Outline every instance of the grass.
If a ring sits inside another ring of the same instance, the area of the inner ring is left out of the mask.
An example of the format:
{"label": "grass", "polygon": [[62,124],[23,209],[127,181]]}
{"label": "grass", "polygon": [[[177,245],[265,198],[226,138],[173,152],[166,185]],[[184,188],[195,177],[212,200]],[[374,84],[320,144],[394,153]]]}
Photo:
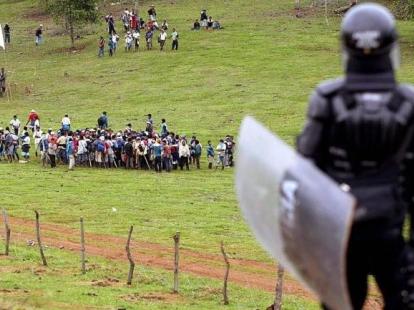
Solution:
{"label": "grass", "polygon": [[[162,54],[157,50],[126,54],[121,49],[114,58],[97,59],[97,38],[106,31],[103,24],[88,27],[77,42],[78,52],[68,51],[69,38],[56,34],[61,31],[49,18],[38,14],[35,0],[0,0],[0,23],[11,23],[13,44],[0,61],[0,66],[6,67],[13,94],[11,102],[4,98],[0,100],[0,126],[5,127],[14,113],[23,120],[31,109],[39,111],[42,128],[57,128],[64,113],[69,113],[75,128],[94,126],[100,113],[105,110],[109,113],[111,127],[121,129],[130,121],[136,129],[144,126],[145,114],[152,113],[157,124],[164,117],[173,131],[189,135],[196,134],[204,145],[209,138],[215,141],[227,134],[236,134],[241,120],[245,115],[253,115],[292,144],[303,123],[308,96],[318,82],[342,74],[338,40],[339,19],[331,16],[327,27],[324,17],[316,10],[309,11],[305,18],[297,19],[292,13],[292,1],[224,1],[216,0],[208,1],[208,13],[220,20],[225,29],[218,32],[195,32],[188,30],[206,2],[197,0],[169,1],[140,1],[140,5],[156,4],[160,19],[168,19],[170,27],[176,27],[180,33],[180,50],[176,53],[169,50]],[[183,247],[202,253],[219,253],[219,241],[224,240],[232,257],[271,263],[270,259],[253,238],[238,209],[233,187],[233,170],[208,171],[204,160],[202,170],[160,176],[140,171],[81,169],[68,173],[64,166],[54,170],[44,169],[35,161],[25,165],[0,163],[2,205],[13,216],[33,219],[33,209],[40,210],[42,221],[76,228],[80,216],[84,216],[88,231],[125,237],[130,224],[135,224],[135,239],[170,245],[172,234],[181,230]],[[99,296],[84,295],[91,290],[91,285],[78,285],[96,278],[105,278],[109,273],[121,278],[121,267],[102,260],[98,268],[89,272],[85,277],[77,275],[75,264],[78,257],[64,251],[48,250],[55,263],[53,269],[47,269],[41,281],[33,275],[34,251],[22,245],[15,247],[12,260],[1,258],[0,289],[10,289],[17,285],[30,292],[0,293],[0,305],[7,302],[42,308],[68,308],[75,299],[79,308],[95,307],[160,308],[164,306],[163,301],[149,299],[127,302],[120,297],[135,291],[124,287],[93,287]],[[219,282],[185,275],[187,281],[180,300],[168,300],[169,305],[178,308],[219,308],[218,291],[201,297],[204,283],[209,287],[218,288]],[[414,26],[411,22],[399,22],[403,62],[399,75],[401,80],[414,83],[414,62],[410,56],[410,50],[414,44],[412,35]],[[263,308],[273,299],[270,293],[233,287],[232,298],[238,302],[230,306],[239,309]],[[158,269],[141,270],[150,278],[139,293],[168,293],[169,286],[153,279],[169,279],[165,271]],[[288,295],[285,304],[287,310],[314,307],[314,303]],[[45,44],[35,49],[33,33],[39,23],[46,27]],[[118,5],[109,7],[116,17],[123,7]]]}

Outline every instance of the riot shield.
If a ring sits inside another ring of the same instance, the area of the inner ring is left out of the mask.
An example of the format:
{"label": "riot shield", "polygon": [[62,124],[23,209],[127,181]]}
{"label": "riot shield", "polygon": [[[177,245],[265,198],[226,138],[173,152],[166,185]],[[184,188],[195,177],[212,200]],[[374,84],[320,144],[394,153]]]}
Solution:
{"label": "riot shield", "polygon": [[346,251],[355,205],[355,200],[352,195],[341,190],[336,183],[316,168],[311,162],[304,158],[252,118],[248,117],[242,122],[237,150],[236,183],[239,204],[247,221],[258,239],[267,251],[306,286],[318,296],[323,303],[333,309],[351,309],[347,288],[345,271]]}

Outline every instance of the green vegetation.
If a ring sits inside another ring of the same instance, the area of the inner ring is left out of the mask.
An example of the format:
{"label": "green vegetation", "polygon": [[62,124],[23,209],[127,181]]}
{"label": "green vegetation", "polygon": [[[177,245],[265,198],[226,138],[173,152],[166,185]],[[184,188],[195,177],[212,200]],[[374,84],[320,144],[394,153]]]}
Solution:
{"label": "green vegetation", "polygon": [[[12,28],[12,45],[4,57],[0,56],[0,67],[6,66],[13,99],[0,98],[0,126],[4,128],[15,113],[23,120],[31,109],[39,111],[42,128],[57,128],[64,113],[70,114],[74,128],[94,126],[99,115],[104,110],[108,112],[112,128],[121,129],[129,122],[139,128],[144,126],[145,114],[152,113],[157,124],[164,116],[173,131],[198,136],[204,146],[208,139],[215,141],[227,134],[236,135],[240,122],[245,115],[253,115],[292,144],[303,123],[308,95],[318,82],[341,74],[338,34],[339,19],[331,16],[327,27],[322,11],[304,8],[304,18],[296,18],[293,13],[294,1],[225,1],[221,0],[140,1],[145,13],[147,5],[155,3],[160,19],[165,19],[180,32],[180,48],[178,52],[159,53],[154,40],[154,51],[145,51],[142,41],[140,53],[124,53],[122,38],[121,47],[113,58],[97,58],[97,39],[106,33],[104,23],[92,26],[80,33],[81,39],[75,41],[77,52],[67,49],[67,37],[62,36],[63,30],[54,24],[52,19],[39,12],[37,0],[0,0],[0,23],[8,22]],[[40,210],[42,222],[77,228],[79,216],[84,216],[88,232],[126,237],[129,225],[135,224],[133,239],[171,246],[171,234],[181,230],[183,249],[219,255],[219,242],[223,239],[232,258],[251,259],[271,264],[271,260],[253,238],[238,209],[233,187],[233,170],[207,171],[205,159],[202,170],[159,175],[140,171],[80,169],[70,172],[64,167],[53,170],[41,168],[37,160],[24,165],[0,163],[2,207],[6,207],[11,217],[33,219],[33,209]],[[13,245],[12,259],[0,257],[0,302],[46,308],[96,307],[163,308],[165,301],[150,297],[129,301],[122,297],[136,293],[146,296],[153,294],[169,295],[171,273],[164,270],[139,267],[138,275],[145,278],[131,289],[122,284],[102,287],[92,285],[91,281],[114,277],[123,283],[126,273],[124,264],[96,257],[91,258],[97,265],[84,276],[78,274],[78,254],[52,248],[47,250],[52,268],[39,268],[36,250],[20,243]],[[184,274],[183,290],[179,297],[167,301],[174,308],[218,308],[220,300],[220,281]],[[231,307],[239,309],[262,309],[272,302],[272,293],[233,285],[230,292]],[[413,40],[413,23],[401,21],[403,64],[399,75],[403,81],[414,82],[414,62],[410,56]],[[226,28],[220,32],[194,32],[189,30],[203,7]],[[286,309],[308,309],[315,306],[314,302],[287,294]],[[44,44],[36,48],[34,44],[34,31],[40,22],[46,27]],[[110,11],[116,16],[126,5],[112,5],[100,9],[103,15]],[[40,281],[36,271],[43,270]],[[89,291],[99,296],[89,296]],[[121,31],[119,20],[116,28]],[[0,238],[0,250],[4,242]]]}

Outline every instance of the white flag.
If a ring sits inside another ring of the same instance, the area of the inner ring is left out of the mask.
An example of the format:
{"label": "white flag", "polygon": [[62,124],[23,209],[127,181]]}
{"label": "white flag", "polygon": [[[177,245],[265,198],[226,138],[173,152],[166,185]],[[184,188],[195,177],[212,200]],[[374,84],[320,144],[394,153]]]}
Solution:
{"label": "white flag", "polygon": [[4,49],[5,51],[5,44],[3,32],[3,28],[1,24],[0,25],[0,47]]}

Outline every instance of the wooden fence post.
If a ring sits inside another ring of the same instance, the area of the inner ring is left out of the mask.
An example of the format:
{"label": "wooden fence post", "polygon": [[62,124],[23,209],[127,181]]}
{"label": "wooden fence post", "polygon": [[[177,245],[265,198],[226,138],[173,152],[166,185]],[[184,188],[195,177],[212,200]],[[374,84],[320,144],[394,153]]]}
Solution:
{"label": "wooden fence post", "polygon": [[130,250],[130,243],[133,230],[133,226],[131,226],[129,232],[127,241],[126,246],[126,251],[128,260],[130,264],[129,272],[128,274],[127,285],[131,285],[135,266],[135,263],[132,257]]}
{"label": "wooden fence post", "polygon": [[81,237],[80,235],[81,249],[80,247],[81,255],[81,268],[82,274],[84,274],[86,273],[85,254],[85,247],[84,228],[84,224],[83,217],[81,217],[80,220],[80,231]]}
{"label": "wooden fence post", "polygon": [[179,283],[179,252],[180,236],[180,232],[176,232],[176,233],[173,237],[175,246],[174,265],[174,286],[173,291],[174,293],[178,293]]}
{"label": "wooden fence post", "polygon": [[43,265],[46,266],[47,266],[47,262],[45,257],[44,254],[42,245],[41,241],[40,232],[40,226],[39,215],[38,211],[35,210],[36,218],[36,232],[38,244]]}
{"label": "wooden fence post", "polygon": [[8,218],[7,213],[5,209],[2,209],[3,217],[5,228],[6,239],[5,248],[5,255],[8,256],[9,254],[9,249],[10,239],[11,231],[8,222]]}
{"label": "wooden fence post", "polygon": [[228,279],[230,267],[230,264],[226,253],[224,247],[223,240],[221,243],[221,251],[226,265],[226,269],[224,278],[223,293],[223,299],[224,305],[228,305],[229,304],[227,288],[228,287],[227,282],[228,284]]}
{"label": "wooden fence post", "polygon": [[284,272],[284,268],[282,265],[278,264],[277,278],[276,291],[274,306],[274,309],[277,310],[281,310],[282,306],[283,285]]}

